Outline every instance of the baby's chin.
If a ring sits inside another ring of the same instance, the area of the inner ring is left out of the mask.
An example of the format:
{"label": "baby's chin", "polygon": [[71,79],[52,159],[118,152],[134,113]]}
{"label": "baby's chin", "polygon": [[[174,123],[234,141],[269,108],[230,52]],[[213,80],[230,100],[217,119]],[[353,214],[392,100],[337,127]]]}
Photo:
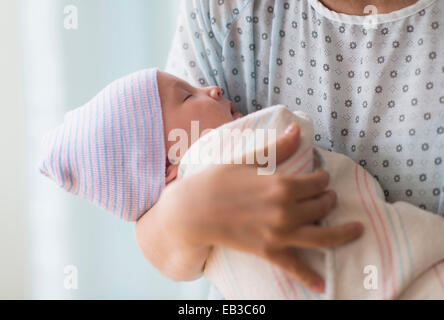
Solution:
{"label": "baby's chin", "polygon": [[[219,126],[225,125],[226,124],[237,120],[243,117],[244,116],[240,113],[236,112],[234,113],[230,113],[230,115],[229,115],[222,124],[221,122]],[[215,129],[214,127],[213,129]]]}
{"label": "baby's chin", "polygon": [[226,121],[222,124],[221,125],[235,121],[243,117],[243,115],[237,112],[236,113],[230,114],[230,119],[227,121]]}

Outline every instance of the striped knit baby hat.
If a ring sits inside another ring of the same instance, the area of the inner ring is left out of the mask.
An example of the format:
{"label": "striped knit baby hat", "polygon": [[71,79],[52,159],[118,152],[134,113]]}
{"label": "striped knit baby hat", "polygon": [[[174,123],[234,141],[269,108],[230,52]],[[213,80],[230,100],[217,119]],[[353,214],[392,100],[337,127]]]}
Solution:
{"label": "striped knit baby hat", "polygon": [[63,124],[47,133],[42,141],[43,159],[40,165],[40,172],[52,179],[64,190],[85,199],[127,221],[135,221],[151,208],[158,199],[165,185],[166,153],[161,105],[157,82],[157,69],[146,69],[127,76],[111,83],[94,98],[85,105],[66,114]]}

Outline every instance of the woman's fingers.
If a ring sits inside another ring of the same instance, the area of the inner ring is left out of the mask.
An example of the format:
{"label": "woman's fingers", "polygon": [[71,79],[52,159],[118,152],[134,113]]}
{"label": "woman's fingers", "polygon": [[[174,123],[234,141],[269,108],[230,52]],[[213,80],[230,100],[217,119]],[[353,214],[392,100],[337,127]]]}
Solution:
{"label": "woman's fingers", "polygon": [[350,223],[338,226],[332,226],[324,227],[312,225],[306,225],[295,230],[292,234],[288,234],[285,239],[281,239],[281,243],[303,248],[329,248],[342,245],[350,242],[360,237],[364,230],[362,223],[357,222]]}
{"label": "woman's fingers", "polygon": [[296,123],[292,123],[287,129],[285,135],[279,138],[276,142],[276,164],[278,165],[288,159],[298,150],[300,143],[300,128]]}
{"label": "woman's fingers", "polygon": [[[269,159],[271,157],[275,158],[273,162],[278,165],[288,159],[297,151],[300,144],[300,129],[298,125],[294,123],[287,128],[285,135],[277,139],[275,143],[265,146],[265,148],[261,150],[255,150],[254,157],[250,154],[242,156],[242,164],[251,165],[258,167],[270,167],[271,164],[269,162],[265,163],[263,158]],[[254,163],[249,163],[251,158],[254,158]],[[276,169],[275,167],[270,169]]]}
{"label": "woman's fingers", "polygon": [[337,202],[337,194],[333,191],[327,191],[320,195],[319,197],[308,199],[299,203],[298,209],[300,210],[301,214],[301,224],[311,224],[319,221],[326,217],[332,209],[336,206]]}
{"label": "woman's fingers", "polygon": [[279,229],[279,232],[288,233],[303,225],[307,225],[316,223],[326,217],[329,213],[336,205],[337,198],[335,192],[329,191],[324,193],[318,197],[303,201],[304,202],[297,203],[293,212],[285,214],[287,219],[282,219],[284,220]]}
{"label": "woman's fingers", "polygon": [[293,191],[293,196],[295,200],[302,200],[312,198],[320,195],[325,189],[329,185],[330,177],[328,172],[324,170],[307,174],[295,176],[287,176],[286,178],[289,184],[289,188]]}
{"label": "woman's fingers", "polygon": [[318,293],[322,293],[325,291],[325,287],[324,280],[316,272],[312,270],[301,261],[297,256],[293,248],[283,248],[281,249],[273,249],[266,252],[266,259],[284,271],[288,272],[289,275],[306,286],[309,289]]}

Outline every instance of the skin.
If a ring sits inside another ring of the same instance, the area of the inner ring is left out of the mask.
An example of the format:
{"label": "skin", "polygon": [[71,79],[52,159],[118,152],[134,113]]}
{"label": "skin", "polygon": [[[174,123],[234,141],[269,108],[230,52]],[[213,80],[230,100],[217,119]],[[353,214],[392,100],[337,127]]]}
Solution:
{"label": "skin", "polygon": [[[193,143],[191,129],[191,125],[192,121],[199,121],[199,137],[203,134],[205,130],[213,129],[242,117],[240,113],[235,112],[232,102],[223,97],[220,88],[215,86],[201,88],[197,88],[192,86],[186,82],[170,74],[163,72],[158,72],[158,84],[161,101],[166,138],[170,132],[175,129],[180,129],[184,130],[189,138],[188,147]],[[176,178],[178,165],[172,165],[167,158],[167,183],[171,182]],[[167,138],[165,141],[167,153],[170,149],[177,141],[172,141]],[[178,160],[184,155],[177,155]]]}
{"label": "skin", "polygon": [[375,6],[378,10],[378,14],[383,14],[398,10],[404,8],[413,4],[417,2],[417,0],[320,0],[326,7],[333,11],[350,15],[365,16],[364,9],[367,5],[371,5]]}
{"label": "skin", "polygon": [[[295,177],[276,174],[272,176],[258,176],[254,166],[240,165],[220,165],[191,177],[174,181],[174,167],[168,165],[170,181],[155,206],[137,222],[135,230],[136,241],[145,258],[164,275],[176,281],[191,281],[201,277],[205,266],[205,262],[213,246],[225,246],[254,254],[265,259],[286,271],[314,292],[323,292],[325,288],[324,280],[315,272],[302,263],[294,253],[292,247],[311,249],[325,248],[342,245],[358,238],[363,233],[362,225],[354,223],[332,227],[321,227],[315,224],[328,214],[336,205],[337,197],[335,192],[325,190],[329,181],[328,171],[320,171]],[[321,0],[324,4],[332,10],[353,15],[361,15],[366,4],[376,5],[380,14],[403,8],[416,2],[407,0],[375,0],[371,2],[359,0]],[[276,141],[277,164],[282,163],[298,150],[300,135],[299,129],[295,124],[288,128],[287,134]],[[199,99],[208,99],[204,94],[213,99],[219,99],[215,88],[194,89],[201,95]],[[165,102],[169,97],[161,93]],[[167,124],[169,129],[173,128],[174,124]]]}

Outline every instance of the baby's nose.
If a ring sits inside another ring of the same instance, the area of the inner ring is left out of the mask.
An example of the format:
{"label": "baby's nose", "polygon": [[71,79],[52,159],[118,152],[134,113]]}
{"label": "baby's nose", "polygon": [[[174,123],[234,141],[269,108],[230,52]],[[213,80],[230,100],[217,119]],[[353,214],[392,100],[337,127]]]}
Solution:
{"label": "baby's nose", "polygon": [[220,88],[216,86],[212,87],[210,87],[210,96],[215,99],[218,99],[222,97],[222,92]]}

